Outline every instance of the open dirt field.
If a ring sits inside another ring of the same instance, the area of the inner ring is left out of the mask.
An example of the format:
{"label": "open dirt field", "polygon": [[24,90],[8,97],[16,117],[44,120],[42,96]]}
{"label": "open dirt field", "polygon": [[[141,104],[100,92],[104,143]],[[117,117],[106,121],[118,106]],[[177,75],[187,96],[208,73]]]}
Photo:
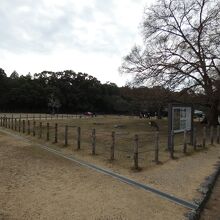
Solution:
{"label": "open dirt field", "polygon": [[[47,123],[49,123],[49,139],[48,143],[53,143],[55,134],[55,123],[58,123],[58,131],[57,142],[54,147],[64,148],[65,130],[65,126],[68,125],[68,144],[65,148],[66,152],[77,154],[82,157],[86,157],[92,153],[92,129],[96,128],[96,160],[105,161],[109,161],[110,157],[110,151],[112,143],[112,131],[115,131],[115,164],[119,165],[120,167],[129,169],[133,166],[134,144],[134,137],[137,133],[139,140],[138,144],[139,150],[139,164],[142,169],[148,169],[155,166],[154,160],[155,154],[155,134],[156,136],[155,128],[149,127],[149,119],[143,119],[133,116],[112,116],[100,115],[97,117],[84,117],[80,118],[72,115],[66,116],[59,115],[59,119],[53,116],[51,120],[50,115],[43,115],[39,116],[38,114],[30,115],[21,114],[22,119],[20,123],[21,125],[21,129],[20,133],[22,134],[22,127],[23,119],[25,119],[25,134],[29,133],[28,132],[27,118],[29,120],[30,126],[30,133],[29,137],[33,137],[33,118],[35,118],[35,139],[39,139],[42,143],[46,142],[47,134]],[[165,118],[161,120],[156,120],[152,118],[160,127],[159,140],[159,158],[160,162],[165,163],[169,160],[170,156],[167,150],[167,119]],[[179,158],[184,157],[183,148],[183,134],[175,134],[175,156]],[[203,150],[201,146],[202,140],[202,129],[203,125],[196,123],[197,129],[197,144],[198,146],[197,151]],[[76,151],[77,147],[77,128],[81,127],[81,151]],[[195,154],[193,147],[194,146],[188,145],[187,152],[188,155]],[[207,128],[207,147],[210,142],[209,137],[210,132]],[[19,115],[14,114],[13,118],[17,117],[17,129],[18,131]],[[40,132],[40,123],[42,123],[42,132]],[[12,115],[8,114],[7,116],[12,118]]]}
{"label": "open dirt field", "polygon": [[[169,159],[169,154],[166,150],[167,136],[167,120],[156,120],[161,128],[160,137],[160,151],[159,158],[161,162],[158,166],[153,162],[154,156],[154,132],[148,125],[148,120],[144,120],[134,117],[106,116],[100,116],[96,118],[75,118],[42,120],[36,119],[36,137],[32,135],[33,130],[27,136],[27,128],[25,133],[2,128],[2,131],[6,131],[20,136],[24,140],[12,137],[1,133],[0,140],[0,176],[0,197],[4,198],[0,204],[0,218],[31,219],[107,219],[184,219],[184,215],[188,210],[161,199],[154,194],[139,190],[106,176],[87,169],[48,153],[38,148],[35,144],[40,143],[58,151],[67,156],[72,155],[80,159],[114,171],[118,173],[172,195],[191,202],[202,197],[197,190],[202,182],[214,171],[216,162],[220,160],[220,144],[209,145],[211,140],[207,139],[206,149],[199,147],[195,152],[190,144],[187,155],[182,154],[182,135],[176,135],[175,140],[175,154],[178,158],[174,160]],[[141,138],[139,163],[142,168],[141,172],[134,172],[131,168],[133,164],[133,137],[136,132]],[[112,129],[116,132],[116,144],[115,161],[109,161]],[[91,131],[95,126],[97,133],[97,151],[95,156],[91,155]],[[82,127],[82,141],[81,150],[76,151],[76,126]],[[69,125],[69,141],[68,146],[64,147],[64,131],[65,125]],[[197,123],[198,145],[202,143],[202,126]],[[54,144],[54,123],[58,123],[58,143]],[[46,123],[50,123],[50,140],[46,142]],[[43,126],[42,138],[39,138],[39,124],[41,120]],[[117,123],[126,126],[121,128],[114,128]]]}
{"label": "open dirt field", "polygon": [[145,192],[120,182],[110,177],[100,174],[58,157],[36,147],[34,143],[30,144],[27,142],[13,138],[0,132],[0,220],[13,219],[66,219],[83,220],[89,219],[100,220],[151,219],[165,219],[169,220],[184,219],[183,215],[187,210],[170,202],[157,197],[154,194]]}

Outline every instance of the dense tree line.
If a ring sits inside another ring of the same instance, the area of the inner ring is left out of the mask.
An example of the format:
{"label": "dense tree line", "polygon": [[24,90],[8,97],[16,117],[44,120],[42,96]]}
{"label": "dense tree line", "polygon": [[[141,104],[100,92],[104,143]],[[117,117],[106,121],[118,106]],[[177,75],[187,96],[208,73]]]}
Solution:
{"label": "dense tree line", "polygon": [[121,99],[119,88],[115,84],[111,83],[102,84],[95,78],[83,73],[75,73],[74,71],[68,70],[61,72],[44,71],[33,75],[20,76],[14,71],[8,78],[3,69],[0,69],[0,107],[1,111],[34,112],[51,112],[53,107],[60,112],[82,112],[87,111],[100,112],[104,112],[108,113],[116,111],[114,102]]}
{"label": "dense tree line", "polygon": [[[8,77],[3,69],[0,68],[0,112],[45,112],[49,113],[53,112],[66,113],[80,113],[89,111],[99,113],[104,113],[135,114],[137,115],[141,112],[148,112],[154,114],[156,111],[158,115],[162,114],[167,106],[168,102],[174,102],[178,101],[190,103],[192,102],[196,103],[196,97],[199,95],[191,94],[187,94],[175,93],[158,86],[152,88],[142,87],[129,87],[131,86],[119,87],[113,83],[107,83],[103,84],[94,77],[84,73],[76,73],[72,70],[68,70],[60,72],[45,71],[31,75],[21,76],[15,71]],[[201,95],[197,100],[201,101]]]}

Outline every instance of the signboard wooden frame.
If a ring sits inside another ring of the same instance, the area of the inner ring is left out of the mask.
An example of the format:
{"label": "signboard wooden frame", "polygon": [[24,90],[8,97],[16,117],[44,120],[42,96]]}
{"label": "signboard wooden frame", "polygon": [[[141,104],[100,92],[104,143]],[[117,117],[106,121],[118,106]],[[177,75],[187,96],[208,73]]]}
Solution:
{"label": "signboard wooden frame", "polygon": [[191,105],[182,104],[170,103],[168,106],[168,149],[171,149],[171,145],[172,141],[171,138],[171,133],[180,133],[185,131],[190,132],[190,142],[192,145],[193,141],[193,112],[194,114],[193,106]]}

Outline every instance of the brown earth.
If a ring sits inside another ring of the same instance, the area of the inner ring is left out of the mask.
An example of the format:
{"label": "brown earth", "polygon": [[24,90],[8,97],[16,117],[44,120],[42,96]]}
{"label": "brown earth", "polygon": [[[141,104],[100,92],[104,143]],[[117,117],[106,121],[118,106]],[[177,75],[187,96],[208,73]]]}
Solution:
{"label": "brown earth", "polygon": [[101,220],[120,220],[129,219],[134,220],[138,219],[143,220],[160,220],[164,219],[171,220],[184,219],[183,215],[187,210],[182,207],[160,198],[155,195],[122,183],[112,178],[88,169],[49,153],[36,147],[34,143],[29,143],[10,136],[0,132],[0,220],[13,219],[65,219],[84,220],[88,219]]}
{"label": "brown earth", "polygon": [[211,196],[204,210],[201,215],[201,220],[220,220],[220,177],[218,177],[218,179],[216,183]]}
{"label": "brown earth", "polygon": [[[104,220],[121,219],[184,219],[183,214],[189,211],[159,198],[155,195],[142,191],[121,183],[111,178],[86,169],[68,161],[49,154],[49,153],[39,149],[35,145],[36,141],[45,144],[44,140],[34,139],[25,135],[24,138],[28,138],[30,142],[19,141],[2,133],[0,137],[0,174],[5,180],[0,179],[0,197],[3,197],[5,201],[0,205],[0,218],[5,215],[4,220],[8,216],[18,219],[100,219]],[[220,152],[220,145],[209,146],[208,148],[175,160],[167,160],[163,165],[156,165],[145,168],[140,172],[134,172],[129,169],[122,168],[117,160],[112,163],[98,155],[94,157],[89,154],[74,151],[70,148],[60,148],[60,146],[54,145],[47,142],[47,145],[68,155],[74,154],[76,157],[109,169],[171,194],[190,201],[201,196],[197,191],[203,180],[213,172],[215,163],[219,160]],[[36,207],[39,207],[38,215],[32,214],[36,212]],[[19,208],[15,201],[19,201],[22,203]],[[7,198],[8,195],[12,195],[9,200]],[[23,215],[27,212],[28,216]],[[19,218],[16,217],[18,212]]]}

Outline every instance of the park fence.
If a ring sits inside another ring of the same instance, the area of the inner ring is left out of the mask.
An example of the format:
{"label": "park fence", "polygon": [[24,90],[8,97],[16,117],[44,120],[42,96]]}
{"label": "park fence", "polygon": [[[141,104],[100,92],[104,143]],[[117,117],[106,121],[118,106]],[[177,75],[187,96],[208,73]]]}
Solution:
{"label": "park fence", "polygon": [[[184,156],[188,153],[195,152],[201,149],[206,149],[207,145],[214,145],[214,143],[219,144],[219,126],[209,128],[205,126],[201,128],[195,127],[193,132],[193,143],[190,143],[189,135],[187,131],[184,131],[183,136],[177,136],[171,131],[171,148],[167,150],[167,143],[160,140],[161,137],[168,135],[158,131],[152,132],[146,132],[135,134],[131,134],[128,132],[122,131],[124,132],[115,131],[109,132],[105,130],[97,128],[81,128],[80,126],[61,123],[50,121],[51,117],[42,117],[42,115],[38,117],[30,117],[30,115],[25,117],[15,117],[13,114],[11,117],[1,116],[0,119],[0,126],[4,128],[9,129],[24,135],[32,136],[46,142],[56,144],[61,147],[67,148],[73,152],[82,152],[88,155],[100,157],[104,158],[111,162],[118,161],[119,165],[126,167],[132,167],[132,169],[138,170],[142,167],[145,167],[151,163],[156,164],[166,161],[167,157],[173,159],[180,155],[180,151]],[[61,119],[66,117],[61,116]],[[166,140],[166,137],[161,139]]]}

